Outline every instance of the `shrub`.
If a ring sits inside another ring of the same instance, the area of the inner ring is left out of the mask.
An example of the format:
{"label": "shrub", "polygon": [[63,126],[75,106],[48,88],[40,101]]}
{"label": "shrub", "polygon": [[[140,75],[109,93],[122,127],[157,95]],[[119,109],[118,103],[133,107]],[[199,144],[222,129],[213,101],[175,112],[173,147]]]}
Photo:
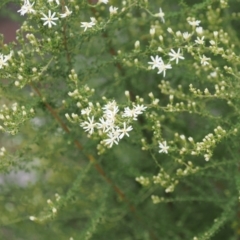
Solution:
{"label": "shrub", "polygon": [[[122,1],[52,0],[16,1],[20,9],[12,15],[22,23],[15,42],[5,44],[2,36],[0,57],[1,99],[0,121],[1,137],[0,166],[1,174],[0,239],[72,240],[93,239],[101,240],[157,239],[172,240],[239,239],[240,225],[238,208],[240,185],[239,162],[240,76],[238,68],[240,63],[239,24],[239,4],[235,0],[169,1],[128,0]],[[6,0],[0,3],[3,12],[7,13]]]}

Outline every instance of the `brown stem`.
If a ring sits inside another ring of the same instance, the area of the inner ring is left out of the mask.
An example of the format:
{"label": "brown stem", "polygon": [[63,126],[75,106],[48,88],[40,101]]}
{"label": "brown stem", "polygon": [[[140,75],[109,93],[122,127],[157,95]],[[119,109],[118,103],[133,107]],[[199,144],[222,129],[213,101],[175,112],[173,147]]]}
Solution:
{"label": "brown stem", "polygon": [[[142,219],[138,216],[136,212],[136,207],[135,209],[134,205],[130,204],[128,200],[120,189],[115,185],[113,185],[111,184],[111,180],[107,178],[105,174],[103,174],[104,172],[101,175],[103,176],[105,180],[113,186],[114,189],[117,193],[124,201],[128,203],[130,211],[136,214],[134,214],[134,215],[140,224],[144,227],[145,227],[145,224],[144,224]],[[108,46],[109,46],[109,51],[110,55],[114,56],[116,55],[116,51],[115,50],[110,43]],[[121,64],[120,63],[116,63],[116,67],[123,76],[124,74],[124,70]],[[152,239],[156,240],[158,239],[154,233],[151,229],[148,229],[149,234],[151,238]],[[131,101],[133,101],[135,97],[135,96],[130,90],[130,97]],[[91,10],[94,16],[95,18],[96,16],[96,9],[94,9],[92,8]],[[104,32],[102,36],[107,39],[108,39],[108,35],[107,32]],[[97,0],[89,0],[87,1],[91,4],[92,2],[96,3],[99,1]],[[99,171],[100,171],[100,169],[96,169]]]}
{"label": "brown stem", "polygon": [[[86,156],[90,162],[91,162],[95,165],[94,166],[98,172],[104,179],[107,183],[111,185],[114,190],[121,199],[128,204],[129,208],[131,212],[135,213],[134,215],[140,222],[143,226],[143,223],[140,218],[136,214],[136,209],[134,205],[132,205],[126,197],[122,190],[116,185],[113,182],[106,174],[102,167],[96,162],[95,158],[91,154],[87,154]],[[55,110],[45,101],[44,100],[44,104],[49,112],[53,116],[63,129],[65,132],[69,134],[70,132],[69,128],[67,126],[61,119]],[[69,67],[71,68],[71,57],[68,48],[66,33],[66,22],[63,27],[63,42],[66,53],[66,56]],[[42,98],[42,95],[40,91],[32,84],[30,84],[31,86],[40,98]],[[82,146],[78,140],[75,140],[74,143],[76,147],[80,150],[84,150]],[[150,230],[149,231],[149,235],[150,235],[152,239],[157,240],[157,238],[154,233]],[[110,51],[111,55],[116,55],[115,51],[111,46],[109,51]],[[119,70],[121,72],[123,72],[122,66],[118,63],[116,66]],[[62,2],[62,9],[64,10],[65,3],[64,0]],[[107,34],[103,37],[107,38]]]}
{"label": "brown stem", "polygon": [[[92,162],[97,170],[104,179],[112,186],[115,191],[120,197],[121,199],[126,201],[126,198],[123,192],[114,184],[110,178],[108,178],[102,167],[98,164],[93,156],[94,155],[88,154],[90,155],[86,155],[90,162]],[[47,109],[50,113],[56,120],[64,130],[66,133],[70,133],[70,131],[66,124],[63,122],[55,110],[45,101],[44,100],[44,105],[45,105]],[[42,95],[40,91],[32,84],[30,84],[31,86],[40,98],[42,98]],[[83,150],[83,148],[79,141],[77,140],[74,141],[76,147],[80,150]]]}

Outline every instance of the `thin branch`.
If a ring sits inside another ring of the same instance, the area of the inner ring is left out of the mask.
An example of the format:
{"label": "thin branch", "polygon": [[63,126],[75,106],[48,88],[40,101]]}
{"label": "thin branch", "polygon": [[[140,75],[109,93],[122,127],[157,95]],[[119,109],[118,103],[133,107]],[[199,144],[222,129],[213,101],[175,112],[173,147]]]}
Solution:
{"label": "thin branch", "polygon": [[[66,52],[66,56],[68,64],[70,69],[72,68],[71,60],[71,56],[69,52],[67,41],[67,37],[66,35],[67,29],[66,22],[64,22],[62,34],[63,34],[63,44]],[[65,1],[63,0],[61,3],[62,8],[62,12],[64,12],[65,5]]]}

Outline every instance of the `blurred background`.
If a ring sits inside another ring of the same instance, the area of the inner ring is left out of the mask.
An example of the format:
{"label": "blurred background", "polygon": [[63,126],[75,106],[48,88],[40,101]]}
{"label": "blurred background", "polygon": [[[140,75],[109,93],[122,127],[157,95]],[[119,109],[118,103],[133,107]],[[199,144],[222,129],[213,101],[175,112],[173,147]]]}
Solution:
{"label": "blurred background", "polygon": [[16,13],[20,7],[16,5],[12,4],[6,4],[0,11],[0,34],[3,34],[4,36],[4,43],[8,43],[15,40],[16,34],[16,30],[19,29],[21,24],[20,25],[19,19],[16,19],[16,17],[14,13]]}

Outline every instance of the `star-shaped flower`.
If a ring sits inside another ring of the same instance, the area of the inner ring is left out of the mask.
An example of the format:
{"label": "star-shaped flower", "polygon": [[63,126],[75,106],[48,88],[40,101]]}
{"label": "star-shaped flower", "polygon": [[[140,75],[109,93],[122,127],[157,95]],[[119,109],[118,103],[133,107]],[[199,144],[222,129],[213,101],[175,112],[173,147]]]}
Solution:
{"label": "star-shaped flower", "polygon": [[192,26],[194,27],[199,26],[199,25],[201,21],[200,20],[190,21],[189,19],[188,23]]}
{"label": "star-shaped flower", "polygon": [[164,15],[165,17],[165,15],[161,8],[159,8],[159,13],[155,14],[156,17],[160,17],[163,23],[165,23]]}
{"label": "star-shaped flower", "polygon": [[42,15],[45,17],[40,19],[46,22],[43,23],[44,26],[48,24],[48,27],[51,28],[53,24],[54,25],[55,25],[57,24],[53,21],[55,21],[59,18],[55,17],[55,18],[53,17],[57,14],[56,13],[55,11],[52,15],[51,13],[51,10],[48,11],[48,16],[46,16],[46,15],[42,13]]}
{"label": "star-shaped flower", "polygon": [[209,64],[209,62],[208,61],[212,59],[208,58],[204,55],[201,57],[200,58],[202,66],[203,64],[204,66]]}
{"label": "star-shaped flower", "polygon": [[169,145],[168,147],[166,141],[162,142],[163,143],[159,142],[159,149],[160,147],[159,153],[166,153],[167,155],[169,147]]}
{"label": "star-shaped flower", "polygon": [[168,69],[171,69],[172,68],[171,64],[164,64],[164,62],[162,62],[160,66],[158,68],[159,72],[158,70],[158,74],[162,73],[163,71],[163,77],[165,77],[166,73],[167,68]]}
{"label": "star-shaped flower", "polygon": [[191,36],[192,35],[187,32],[184,32],[182,35],[185,40],[188,40]]}
{"label": "star-shaped flower", "polygon": [[93,21],[89,22],[81,22],[81,27],[84,27],[84,31],[85,31],[89,28],[92,28],[95,24],[95,22]]}
{"label": "star-shaped flower", "polygon": [[32,3],[32,4],[28,1],[30,0],[25,0],[24,3],[24,4],[21,8],[21,9],[16,12],[20,12],[20,15],[25,15],[27,13],[35,13],[35,10],[32,8],[35,2]]}
{"label": "star-shaped flower", "polygon": [[128,126],[127,127],[126,122],[123,123],[123,128],[119,129],[118,132],[120,133],[119,138],[121,139],[125,136],[123,135],[127,135],[129,138],[129,136],[128,132],[132,130],[133,130],[132,126]]}
{"label": "star-shaped flower", "polygon": [[118,8],[116,7],[110,6],[109,9],[111,15],[117,14],[117,12]]}
{"label": "star-shaped flower", "polygon": [[119,141],[119,136],[120,134],[118,130],[113,130],[115,131],[110,132],[107,134],[108,138],[103,140],[103,143],[109,147],[110,148],[112,147],[114,143],[117,145],[118,145]]}
{"label": "star-shaped flower", "polygon": [[82,126],[83,128],[86,132],[89,132],[89,134],[92,134],[94,131],[95,126],[96,128],[96,123],[94,121],[94,117],[90,118],[91,117],[88,117],[88,121],[85,121],[80,124],[81,128]]}
{"label": "star-shaped flower", "polygon": [[183,59],[185,58],[181,55],[180,51],[180,47],[176,53],[172,48],[168,55],[172,57],[170,60],[171,61],[172,61],[176,60],[176,64],[178,64],[179,59]]}
{"label": "star-shaped flower", "polygon": [[135,120],[136,122],[138,114],[135,109],[136,108],[130,109],[129,107],[125,107],[127,108],[124,108],[124,114],[123,112],[122,117],[133,118],[133,120]]}
{"label": "star-shaped flower", "polygon": [[60,14],[61,18],[64,18],[72,14],[72,11],[69,10],[67,6],[65,6],[66,11],[64,12],[66,13]]}
{"label": "star-shaped flower", "polygon": [[204,36],[201,38],[197,37],[197,39],[195,41],[197,44],[202,45],[204,44]]}
{"label": "star-shaped flower", "polygon": [[151,58],[152,62],[148,62],[148,64],[152,65],[152,69],[159,68],[159,67],[163,62],[162,58],[157,55],[156,54],[155,59],[152,55]]}

